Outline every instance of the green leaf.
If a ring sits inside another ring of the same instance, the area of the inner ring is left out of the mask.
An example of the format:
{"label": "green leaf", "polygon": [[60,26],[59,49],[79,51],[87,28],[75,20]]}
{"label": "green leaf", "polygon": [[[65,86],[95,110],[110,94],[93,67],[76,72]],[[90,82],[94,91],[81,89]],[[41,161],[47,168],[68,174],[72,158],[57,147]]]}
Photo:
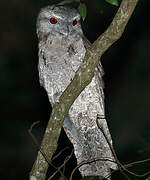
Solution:
{"label": "green leaf", "polygon": [[87,9],[85,4],[84,3],[80,3],[80,6],[79,4],[78,10],[83,20],[84,21],[86,17],[87,13]]}
{"label": "green leaf", "polygon": [[62,5],[69,4],[75,1],[73,0],[64,0],[60,2],[56,5]]}
{"label": "green leaf", "polygon": [[107,2],[113,5],[118,6],[118,0],[104,0]]}

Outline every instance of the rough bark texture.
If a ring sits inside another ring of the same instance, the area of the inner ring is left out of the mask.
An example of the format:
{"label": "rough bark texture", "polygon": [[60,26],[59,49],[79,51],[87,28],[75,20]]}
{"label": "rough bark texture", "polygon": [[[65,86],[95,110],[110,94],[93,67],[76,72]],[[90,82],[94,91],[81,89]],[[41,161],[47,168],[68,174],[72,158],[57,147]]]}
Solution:
{"label": "rough bark texture", "polygon": [[[63,125],[63,121],[73,103],[82,91],[91,81],[94,75],[95,68],[98,63],[99,60],[102,55],[112,44],[120,38],[125,28],[138,1],[139,0],[123,0],[112,22],[108,28],[91,46],[87,51],[84,59],[73,80],[61,96],[58,103],[53,106],[53,110],[44,135],[41,146],[41,151],[45,153],[45,154],[50,160],[57,147],[57,142],[60,134],[61,128]],[[37,157],[37,158],[30,173],[30,179],[33,180],[44,180],[46,176],[46,173],[48,168],[48,164],[45,159],[39,151]],[[72,94],[72,96],[68,96],[68,94]]]}

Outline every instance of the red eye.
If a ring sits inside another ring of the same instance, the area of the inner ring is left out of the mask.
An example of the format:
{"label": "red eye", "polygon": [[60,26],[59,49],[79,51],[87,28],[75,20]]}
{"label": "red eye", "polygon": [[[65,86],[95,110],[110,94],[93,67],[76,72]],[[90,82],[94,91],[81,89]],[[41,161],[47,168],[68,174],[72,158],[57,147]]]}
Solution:
{"label": "red eye", "polygon": [[52,24],[56,24],[57,22],[56,18],[51,18],[50,21]]}
{"label": "red eye", "polygon": [[77,19],[73,20],[72,24],[74,27],[77,23],[77,20],[75,20]]}

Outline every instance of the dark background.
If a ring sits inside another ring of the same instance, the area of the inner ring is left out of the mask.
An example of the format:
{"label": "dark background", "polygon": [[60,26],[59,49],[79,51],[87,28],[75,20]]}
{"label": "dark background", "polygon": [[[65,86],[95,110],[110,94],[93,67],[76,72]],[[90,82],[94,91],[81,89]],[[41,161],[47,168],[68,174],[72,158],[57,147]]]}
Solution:
{"label": "dark background", "polygon": [[[39,85],[37,68],[38,58],[37,40],[36,33],[36,18],[40,8],[53,2],[41,0],[11,0],[1,2],[0,21],[1,22],[0,29],[0,115],[1,119],[0,134],[0,178],[14,180],[18,179],[25,180],[27,179],[33,163],[37,154],[37,149],[31,137],[28,133],[28,129],[33,122],[40,121],[39,125],[34,128],[33,132],[40,143],[45,127],[50,115],[50,107],[46,93]],[[150,89],[150,32],[149,13],[150,1],[140,1],[137,6],[129,22],[121,39],[114,44],[103,56],[101,60],[105,71],[104,82],[105,80],[105,105],[107,121],[111,132],[115,149],[118,156],[122,163],[127,163],[148,158],[150,157],[150,124],[149,119],[150,97],[149,93]],[[92,42],[107,28],[115,13],[117,8],[106,3],[101,3],[100,10],[96,10],[94,1],[87,1],[88,14],[86,19],[83,23],[83,28],[86,36]],[[137,173],[143,173],[150,170],[150,162],[134,166],[130,169]],[[67,146],[67,141],[63,135],[61,139],[60,147]],[[116,173],[113,179],[123,179],[125,178]],[[130,179],[138,179],[137,177],[131,176]]]}

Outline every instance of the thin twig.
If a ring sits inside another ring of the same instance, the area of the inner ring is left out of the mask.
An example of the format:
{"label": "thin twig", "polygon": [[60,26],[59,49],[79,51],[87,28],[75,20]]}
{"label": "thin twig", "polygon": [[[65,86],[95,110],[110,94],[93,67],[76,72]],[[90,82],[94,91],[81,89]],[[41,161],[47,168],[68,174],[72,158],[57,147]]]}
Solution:
{"label": "thin twig", "polygon": [[133,172],[128,170],[127,167],[129,167],[135,164],[142,163],[148,161],[150,161],[150,158],[145,160],[138,161],[131,163],[130,163],[126,165],[122,165],[118,159],[114,149],[110,142],[109,141],[109,140],[103,129],[100,125],[98,121],[98,118],[102,118],[101,119],[105,117],[98,117],[96,120],[99,130],[100,129],[104,136],[111,150],[112,154],[113,154],[117,164],[119,167],[119,169],[124,176],[129,179],[129,177],[125,174],[124,174],[122,170],[126,171],[127,172],[132,175],[136,176],[137,177],[143,177],[148,175],[149,173],[150,175],[150,171],[147,172],[143,174],[137,174]]}
{"label": "thin twig", "polygon": [[123,166],[129,166],[129,167],[135,164],[143,163],[149,161],[150,161],[150,158],[148,158],[148,159],[136,161],[125,165]]}
{"label": "thin twig", "polygon": [[57,154],[52,158],[52,162],[53,161],[63,153],[66,149],[71,149],[68,147],[66,147],[63,149]]}
{"label": "thin twig", "polygon": [[37,122],[33,122],[28,130],[29,135],[33,138],[32,139],[39,150],[39,145],[37,140],[33,134],[32,135],[32,131],[34,127],[34,126],[40,123],[40,121],[35,121]]}
{"label": "thin twig", "polygon": [[50,180],[58,173],[58,169],[59,170],[66,165],[66,164],[70,159],[73,153],[74,149],[72,149],[72,151],[70,155],[66,157],[66,158],[63,164],[59,167],[58,168],[56,172],[55,173],[54,172],[52,176],[50,176],[48,180]]}

